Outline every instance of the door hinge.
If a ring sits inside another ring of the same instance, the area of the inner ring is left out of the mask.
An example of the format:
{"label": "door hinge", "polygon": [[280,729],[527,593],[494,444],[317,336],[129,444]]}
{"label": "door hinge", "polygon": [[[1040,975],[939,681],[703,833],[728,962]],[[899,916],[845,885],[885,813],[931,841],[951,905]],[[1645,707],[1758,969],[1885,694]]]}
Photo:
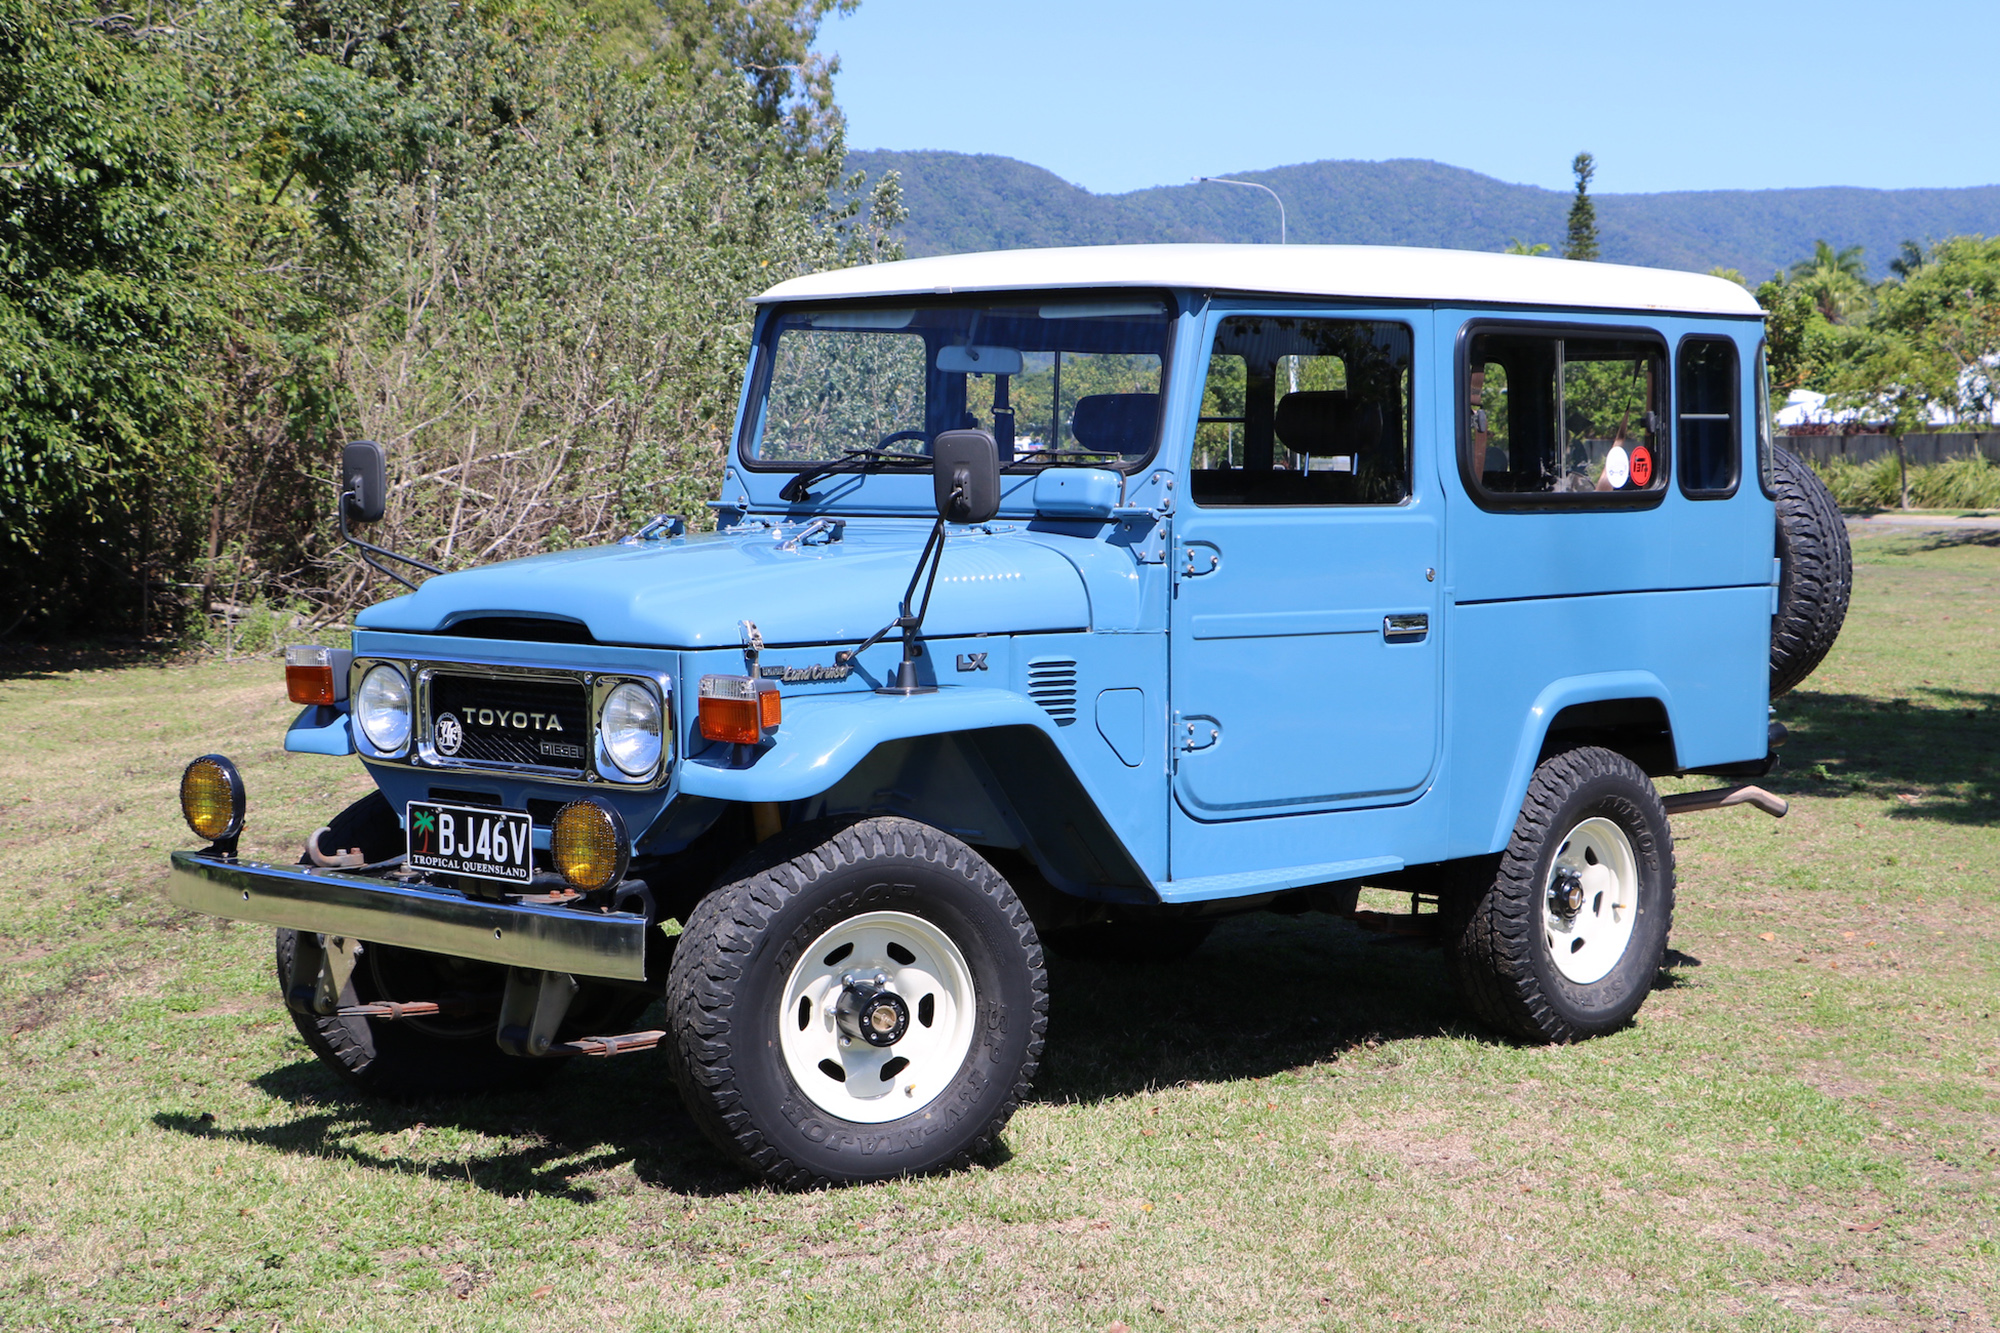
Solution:
{"label": "door hinge", "polygon": [[1175,747],[1178,751],[1193,753],[1210,748],[1219,741],[1220,727],[1216,719],[1203,715],[1183,716],[1176,712],[1174,720]]}
{"label": "door hinge", "polygon": [[1178,542],[1177,574],[1189,578],[1206,576],[1219,568],[1221,557],[1219,548],[1208,542],[1196,540]]}

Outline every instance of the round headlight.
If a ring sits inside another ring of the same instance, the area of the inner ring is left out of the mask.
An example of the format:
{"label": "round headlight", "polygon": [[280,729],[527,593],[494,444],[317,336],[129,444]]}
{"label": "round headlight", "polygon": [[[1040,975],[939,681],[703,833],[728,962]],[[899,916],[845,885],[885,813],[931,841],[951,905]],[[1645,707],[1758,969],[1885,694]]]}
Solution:
{"label": "round headlight", "polygon": [[628,861],[623,821],[614,809],[589,799],[569,803],[558,812],[551,828],[550,855],[556,869],[572,887],[587,893],[607,887],[623,877]]}
{"label": "round headlight", "polygon": [[353,702],[354,715],[367,739],[377,752],[399,753],[408,741],[411,729],[411,704],[409,683],[401,671],[391,665],[376,665],[365,675]]}
{"label": "round headlight", "polygon": [[662,711],[655,697],[642,686],[629,682],[616,686],[606,696],[600,716],[600,736],[606,753],[619,770],[631,777],[640,778],[649,775],[658,765],[662,752]]}
{"label": "round headlight", "polygon": [[231,761],[221,755],[205,755],[191,762],[184,771],[180,786],[180,803],[186,823],[197,836],[216,842],[232,837],[241,831],[245,805],[244,789],[240,776]]}

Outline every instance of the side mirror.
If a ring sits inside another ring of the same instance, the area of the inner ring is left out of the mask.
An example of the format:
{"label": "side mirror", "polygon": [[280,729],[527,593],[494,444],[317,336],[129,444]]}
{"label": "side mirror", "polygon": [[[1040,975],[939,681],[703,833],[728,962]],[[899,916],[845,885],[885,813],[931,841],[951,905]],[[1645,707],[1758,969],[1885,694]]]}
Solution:
{"label": "side mirror", "polygon": [[342,502],[344,517],[353,522],[370,523],[381,520],[386,508],[386,456],[383,446],[376,441],[360,440],[345,445],[342,455],[341,485],[345,496]]}
{"label": "side mirror", "polygon": [[959,523],[984,523],[996,515],[1000,502],[1000,470],[997,445],[993,436],[984,430],[962,429],[940,433],[933,444],[933,467],[936,509],[942,519]]}

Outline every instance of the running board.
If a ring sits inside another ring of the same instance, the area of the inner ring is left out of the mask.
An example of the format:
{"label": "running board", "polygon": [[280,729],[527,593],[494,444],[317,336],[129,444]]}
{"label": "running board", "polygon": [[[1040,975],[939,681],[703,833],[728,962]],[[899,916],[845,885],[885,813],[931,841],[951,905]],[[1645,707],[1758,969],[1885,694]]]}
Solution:
{"label": "running board", "polygon": [[1753,784],[1666,796],[1662,798],[1667,813],[1671,815],[1723,808],[1740,804],[1749,805],[1776,818],[1783,818],[1788,812],[1788,801]]}

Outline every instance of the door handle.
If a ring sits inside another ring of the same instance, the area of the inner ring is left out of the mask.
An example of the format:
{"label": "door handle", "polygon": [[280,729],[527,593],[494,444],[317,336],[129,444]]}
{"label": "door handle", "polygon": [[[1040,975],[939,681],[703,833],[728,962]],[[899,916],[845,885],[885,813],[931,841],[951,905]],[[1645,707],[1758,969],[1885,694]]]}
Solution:
{"label": "door handle", "polygon": [[1384,616],[1382,633],[1385,641],[1391,643],[1412,643],[1422,641],[1428,635],[1428,615],[1424,613],[1390,615]]}

